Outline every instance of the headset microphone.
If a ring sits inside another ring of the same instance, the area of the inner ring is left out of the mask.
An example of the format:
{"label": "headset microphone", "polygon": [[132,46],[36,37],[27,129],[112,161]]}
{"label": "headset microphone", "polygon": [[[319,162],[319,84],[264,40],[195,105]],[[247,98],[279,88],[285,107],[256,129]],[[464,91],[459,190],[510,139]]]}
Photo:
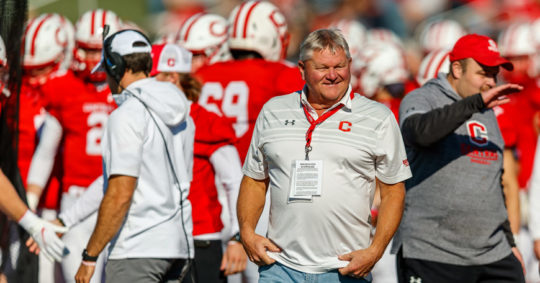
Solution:
{"label": "headset microphone", "polygon": [[111,27],[107,24],[105,24],[103,28],[102,39],[104,42],[105,40],[105,39],[109,32],[110,28]]}

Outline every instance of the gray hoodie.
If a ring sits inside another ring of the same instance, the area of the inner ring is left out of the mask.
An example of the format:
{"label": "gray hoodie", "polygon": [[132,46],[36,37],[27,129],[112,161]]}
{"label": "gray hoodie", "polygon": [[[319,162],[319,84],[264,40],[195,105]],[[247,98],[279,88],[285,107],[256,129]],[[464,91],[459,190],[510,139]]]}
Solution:
{"label": "gray hoodie", "polygon": [[[410,143],[406,147],[408,159],[414,176],[406,182],[406,203],[402,222],[394,240],[392,249],[395,253],[402,246],[404,258],[414,258],[458,265],[477,265],[491,263],[507,256],[512,252],[501,226],[507,218],[501,183],[504,143],[493,110],[485,109],[473,114],[447,135],[427,146],[416,146]],[[442,75],[406,96],[400,106],[400,126],[412,115],[426,113],[463,100],[452,88],[444,75]],[[458,108],[446,107],[443,111],[454,111]],[[442,124],[438,127],[447,127],[450,125]],[[403,132],[408,131],[402,127]]]}

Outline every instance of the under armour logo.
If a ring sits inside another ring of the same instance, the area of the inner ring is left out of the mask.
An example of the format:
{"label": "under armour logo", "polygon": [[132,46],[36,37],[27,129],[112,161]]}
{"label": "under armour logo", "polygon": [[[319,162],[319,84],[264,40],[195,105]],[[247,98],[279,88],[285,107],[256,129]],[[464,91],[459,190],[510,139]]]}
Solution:
{"label": "under armour logo", "polygon": [[411,276],[410,279],[409,283],[422,283],[422,279],[419,277],[417,278],[413,276]]}
{"label": "under armour logo", "polygon": [[293,125],[295,125],[295,120],[285,120],[285,124],[283,125],[287,125],[286,126],[290,124]]}

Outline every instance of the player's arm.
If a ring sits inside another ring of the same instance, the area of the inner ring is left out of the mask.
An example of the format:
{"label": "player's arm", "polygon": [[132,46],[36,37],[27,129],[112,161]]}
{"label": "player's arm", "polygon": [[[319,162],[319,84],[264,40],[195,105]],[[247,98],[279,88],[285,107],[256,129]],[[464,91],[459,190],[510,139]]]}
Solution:
{"label": "player's arm", "polygon": [[[33,213],[28,208],[20,198],[15,189],[9,180],[0,169],[0,210],[4,213],[11,219],[17,221],[20,226],[22,227],[34,238],[42,252],[50,259],[60,261],[63,255],[68,252],[63,242],[57,237],[56,232],[61,233],[67,231],[63,228],[59,227],[39,218]],[[41,251],[32,245],[29,250],[32,252],[38,253]],[[30,245],[30,240],[26,245]]]}
{"label": "player's arm", "polygon": [[258,265],[264,265],[271,264],[275,261],[267,255],[266,251],[279,252],[280,250],[277,246],[268,239],[255,233],[256,226],[264,207],[269,179],[257,180],[247,176],[244,176],[241,183],[237,206],[238,221],[239,223],[241,240],[245,250],[251,261]]}
{"label": "player's arm", "polygon": [[27,180],[27,198],[30,209],[35,211],[44,188],[50,177],[54,163],[56,154],[62,137],[62,126],[54,116],[47,114],[45,120],[41,135],[40,141],[33,156],[29,170]]}
{"label": "player's arm", "polygon": [[405,192],[405,187],[403,182],[392,184],[386,184],[377,179],[377,184],[380,189],[381,200],[378,214],[377,227],[372,243],[367,249],[359,250],[340,256],[339,259],[343,260],[350,261],[349,265],[338,270],[342,275],[351,275],[357,277],[367,276],[375,264],[382,256],[387,246],[397,229],[401,220],[404,206]]}
{"label": "player's arm", "polygon": [[[243,176],[241,169],[241,164],[238,152],[233,145],[224,145],[215,151],[210,157],[210,161],[216,173],[216,177],[222,184],[226,192],[229,210],[229,223],[233,235],[239,232],[236,210],[236,207],[240,184]],[[228,275],[243,271],[246,267],[247,260],[247,256],[240,242],[231,239],[227,244],[222,261],[221,268],[227,276]]]}
{"label": "player's arm", "polygon": [[241,169],[241,163],[238,151],[233,145],[224,145],[215,151],[210,157],[210,161],[216,173],[216,178],[221,182],[226,193],[228,205],[231,209],[230,210],[229,220],[232,234],[236,234],[239,230],[236,209],[239,190],[243,175]]}
{"label": "player's arm", "polygon": [[103,190],[103,176],[100,176],[95,180],[70,208],[63,212],[59,213],[58,219],[61,219],[60,223],[69,228],[74,225],[81,222],[99,209],[102,200],[104,195]]}

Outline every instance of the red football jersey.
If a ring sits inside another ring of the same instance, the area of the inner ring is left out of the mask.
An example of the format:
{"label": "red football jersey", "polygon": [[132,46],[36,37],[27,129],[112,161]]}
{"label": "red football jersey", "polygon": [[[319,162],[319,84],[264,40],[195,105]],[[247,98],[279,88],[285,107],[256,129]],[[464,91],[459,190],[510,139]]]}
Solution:
{"label": "red football jersey", "polygon": [[19,109],[19,129],[18,152],[18,164],[24,186],[26,187],[26,180],[33,154],[38,143],[38,131],[44,122],[45,116],[45,111],[40,93],[36,90],[25,84],[21,86]]}
{"label": "red football jersey", "polygon": [[[21,87],[20,97],[19,118],[18,162],[19,168],[23,183],[25,187],[29,170],[33,155],[37,146],[39,138],[39,131],[45,119],[45,111],[43,98],[41,92],[37,89],[24,83]],[[52,172],[49,181],[44,189],[43,196],[38,206],[40,208],[57,209],[59,205],[59,199],[58,195],[60,187],[61,166],[55,166]]]}
{"label": "red football jersey", "polygon": [[198,103],[208,110],[229,118],[233,125],[238,140],[237,147],[242,163],[247,154],[255,123],[262,106],[272,97],[291,93],[302,89],[304,84],[299,69],[283,62],[274,62],[261,59],[248,59],[242,60],[222,62],[202,67],[197,71],[196,76],[203,84],[201,95]]}
{"label": "red football jersey", "polygon": [[196,103],[192,103],[191,108],[190,115],[194,121],[195,127],[194,155],[193,168],[193,178],[188,198],[192,205],[192,209],[195,213],[192,214],[193,224],[193,235],[199,235],[219,232],[223,229],[223,224],[220,217],[222,209],[221,205],[218,200],[218,194],[215,182],[215,172],[213,167],[209,160],[211,155],[218,149],[224,145],[234,145],[236,140],[235,133],[229,120],[205,109]]}
{"label": "red football jersey", "polygon": [[494,109],[505,143],[505,146],[516,150],[518,160],[520,167],[518,178],[520,188],[527,188],[534,163],[534,154],[536,151],[536,147],[538,136],[534,127],[534,113],[540,109],[538,102],[540,95],[540,89],[535,84],[531,83],[526,85],[522,92],[510,95],[510,103],[502,105]]}
{"label": "red football jersey", "polygon": [[63,130],[63,135],[61,147],[63,171],[62,186],[63,192],[67,192],[71,186],[87,187],[102,173],[101,145],[101,139],[109,115],[116,107],[108,87],[99,91],[91,84],[86,84],[69,71],[65,76],[58,77],[49,81],[42,87],[43,93],[47,101],[46,110],[60,122]]}

